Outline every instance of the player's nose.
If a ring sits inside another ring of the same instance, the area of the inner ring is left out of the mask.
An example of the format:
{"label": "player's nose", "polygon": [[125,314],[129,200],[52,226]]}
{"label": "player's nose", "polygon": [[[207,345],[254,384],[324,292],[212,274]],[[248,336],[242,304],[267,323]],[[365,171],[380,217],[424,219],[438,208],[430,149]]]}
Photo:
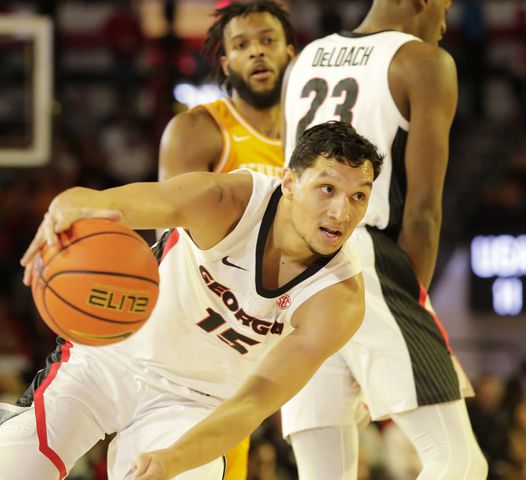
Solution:
{"label": "player's nose", "polygon": [[252,58],[256,58],[264,56],[264,50],[262,45],[258,42],[254,41],[255,42],[251,42],[248,48],[250,57]]}
{"label": "player's nose", "polygon": [[350,209],[348,200],[345,195],[338,195],[332,199],[327,213],[329,218],[337,222],[342,223],[350,219]]}

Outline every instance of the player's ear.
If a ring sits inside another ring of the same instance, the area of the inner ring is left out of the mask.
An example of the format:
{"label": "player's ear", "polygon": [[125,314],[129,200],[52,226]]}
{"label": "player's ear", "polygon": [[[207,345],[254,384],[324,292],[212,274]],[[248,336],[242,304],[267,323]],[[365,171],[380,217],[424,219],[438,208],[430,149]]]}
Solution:
{"label": "player's ear", "polygon": [[229,73],[229,69],[228,60],[226,56],[221,56],[220,59],[220,64],[224,74],[228,77],[230,72]]}
{"label": "player's ear", "polygon": [[296,183],[297,177],[297,173],[293,171],[289,168],[285,167],[282,174],[282,182],[281,187],[283,195],[286,199],[291,199],[293,195],[294,187]]}
{"label": "player's ear", "polygon": [[429,4],[429,0],[411,0],[411,2],[413,5],[413,7],[417,13],[419,13],[423,11],[428,5]]}
{"label": "player's ear", "polygon": [[288,44],[286,48],[286,50],[289,56],[290,60],[292,60],[296,55],[296,51],[295,47],[291,44]]}

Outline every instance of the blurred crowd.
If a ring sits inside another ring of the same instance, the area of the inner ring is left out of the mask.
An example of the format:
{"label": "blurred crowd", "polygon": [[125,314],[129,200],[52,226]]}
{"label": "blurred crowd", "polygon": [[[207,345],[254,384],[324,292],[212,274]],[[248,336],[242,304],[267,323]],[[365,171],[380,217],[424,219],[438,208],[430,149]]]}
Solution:
{"label": "blurred crowd", "polygon": [[[174,99],[173,86],[183,80],[198,84],[205,79],[208,66],[201,54],[198,38],[181,38],[171,26],[177,13],[176,1],[40,1],[2,2],[0,14],[14,15],[46,14],[54,19],[55,78],[52,161],[43,168],[0,168],[0,332],[0,401],[15,401],[53,346],[54,337],[35,312],[29,289],[21,287],[22,271],[18,262],[55,194],[75,184],[102,189],[127,182],[155,180],[157,173],[157,153],[162,130],[172,116],[187,107]],[[457,60],[460,84],[460,105],[452,136],[451,161],[446,187],[443,249],[451,248],[475,233],[526,232],[526,108],[526,2],[509,0],[458,0],[443,44]],[[476,380],[477,397],[468,404],[474,429],[491,466],[492,479],[515,480],[526,479],[526,361],[511,379],[487,374]],[[360,479],[414,480],[419,468],[418,458],[394,423],[372,424],[362,432]],[[287,1],[303,44],[311,38],[357,24],[370,2],[366,0],[303,1]],[[296,477],[292,451],[281,437],[278,417],[271,418],[253,436],[249,463],[249,480],[288,480]],[[105,449],[108,439],[90,452],[68,478],[79,480],[105,480]],[[144,12],[153,5],[159,10],[157,22],[148,22]],[[505,4],[508,8],[504,17],[494,12]],[[143,232],[148,241],[154,242],[153,232]]]}

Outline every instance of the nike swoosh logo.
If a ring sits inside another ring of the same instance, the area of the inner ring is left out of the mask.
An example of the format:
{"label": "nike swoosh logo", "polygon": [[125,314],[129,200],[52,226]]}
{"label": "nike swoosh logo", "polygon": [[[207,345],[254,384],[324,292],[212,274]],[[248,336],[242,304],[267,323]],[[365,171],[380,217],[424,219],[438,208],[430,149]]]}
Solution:
{"label": "nike swoosh logo", "polygon": [[222,263],[227,266],[247,271],[245,268],[239,266],[234,264],[229,261],[228,260],[228,256],[226,256],[222,258]]}
{"label": "nike swoosh logo", "polygon": [[251,137],[249,136],[239,136],[234,134],[233,137],[234,141],[239,142],[241,142],[249,139]]}

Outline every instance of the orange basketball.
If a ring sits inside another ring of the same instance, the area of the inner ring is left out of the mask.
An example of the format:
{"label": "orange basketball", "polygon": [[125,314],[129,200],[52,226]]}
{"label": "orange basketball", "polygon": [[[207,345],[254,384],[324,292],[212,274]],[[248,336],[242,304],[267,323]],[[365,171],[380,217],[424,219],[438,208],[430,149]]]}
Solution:
{"label": "orange basketball", "polygon": [[103,219],[79,220],[68,230],[59,235],[60,247],[43,247],[35,267],[32,280],[32,292],[35,305],[46,324],[58,335],[74,342],[87,345],[106,345],[118,342],[126,338],[142,327],[150,315],[156,303],[159,291],[159,277],[156,259],[145,241],[135,232],[116,222]]}

